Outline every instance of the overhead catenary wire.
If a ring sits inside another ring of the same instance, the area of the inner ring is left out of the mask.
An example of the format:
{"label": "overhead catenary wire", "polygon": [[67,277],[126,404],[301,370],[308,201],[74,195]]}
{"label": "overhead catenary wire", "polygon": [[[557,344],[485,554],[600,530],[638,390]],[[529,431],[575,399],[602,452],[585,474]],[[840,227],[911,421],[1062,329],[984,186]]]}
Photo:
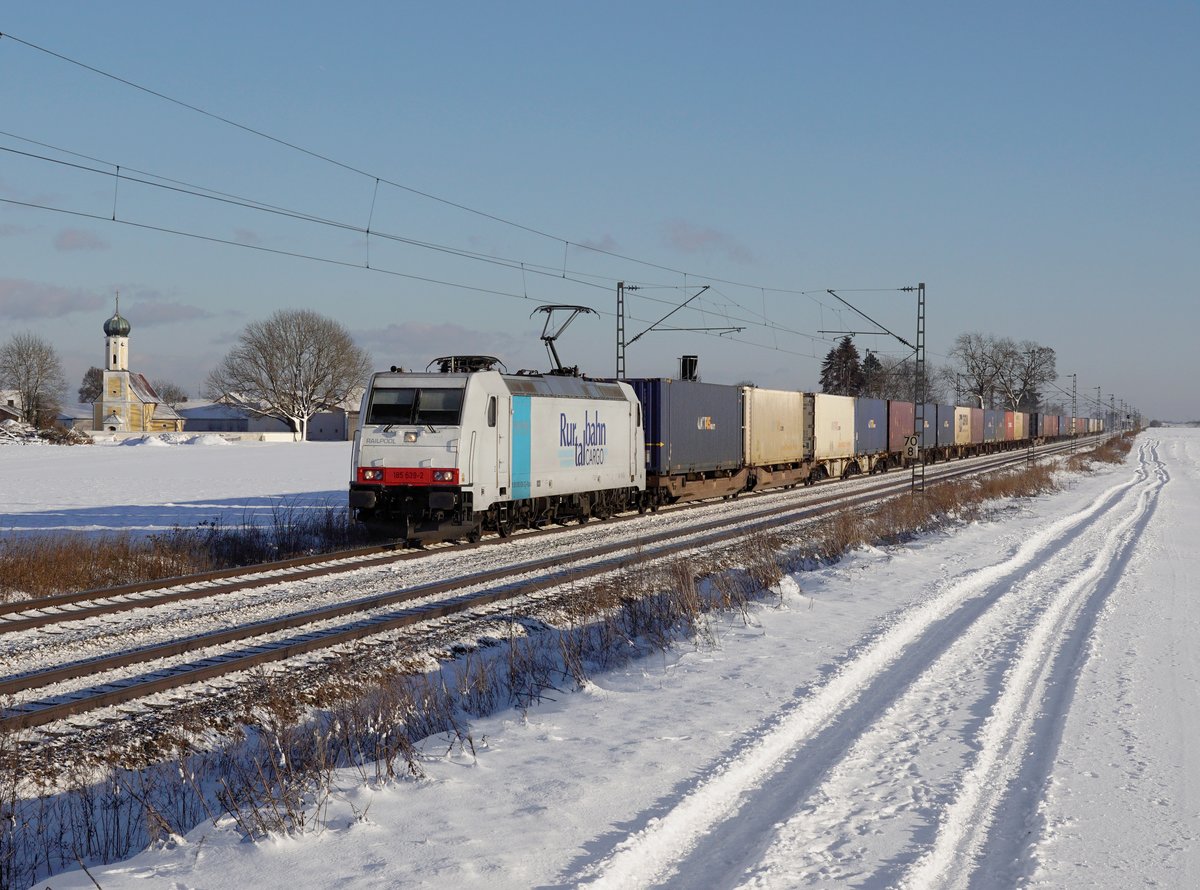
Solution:
{"label": "overhead catenary wire", "polygon": [[[783,294],[811,296],[825,289],[802,289],[768,286],[694,273],[587,244],[545,231],[397,181],[273,135],[260,128],[245,124],[95,66],[5,32],[0,32],[0,43],[4,38],[95,74],[273,143],[363,177],[447,206],[563,244],[565,270],[567,250],[573,247],[665,272],[698,278],[704,281]],[[846,292],[889,291],[893,288],[842,289]]]}
{"label": "overhead catenary wire", "polygon": [[[512,269],[561,279],[608,291],[616,281],[609,276],[567,271],[521,260],[495,256],[451,246],[412,238],[372,228],[374,204],[366,227],[270,203],[120,164],[1,130],[1,135],[86,161],[97,167],[0,145],[0,151],[101,176],[116,177],[122,168],[125,172],[123,178],[128,182],[286,218],[370,236],[406,245]],[[726,317],[744,325],[755,325],[817,341],[823,338],[767,320],[760,321],[730,316]],[[143,228],[175,234],[193,234],[167,226],[147,225]],[[67,212],[65,208],[25,201],[26,206]],[[640,285],[646,289],[679,289],[677,285],[649,285]],[[673,306],[679,304],[647,295],[642,299]],[[338,261],[342,265],[354,268],[357,264]],[[299,252],[277,251],[282,254],[299,255]],[[114,194],[113,222],[117,220]],[[91,218],[104,219],[96,214],[85,214]],[[362,267],[370,268],[369,258]],[[8,199],[0,199],[8,203],[19,203]],[[218,243],[226,239],[210,238]],[[598,281],[585,281],[588,277]],[[239,245],[243,242],[228,242]]]}
{"label": "overhead catenary wire", "polygon": [[[6,37],[13,42],[208,118],[373,181],[373,193],[371,210],[366,228],[320,218],[312,214],[288,210],[248,199],[241,199],[210,189],[202,189],[210,196],[221,196],[233,204],[262,211],[276,212],[293,218],[361,232],[366,242],[365,261],[359,264],[319,257],[306,253],[264,247],[212,236],[207,236],[170,227],[122,220],[117,220],[117,200],[121,166],[113,164],[114,188],[114,204],[111,222],[123,222],[147,230],[196,238],[210,242],[257,249],[280,255],[327,262],[346,267],[371,269],[370,240],[372,235],[412,246],[439,251],[465,258],[478,260],[521,271],[523,278],[527,270],[539,274],[549,274],[548,268],[524,261],[492,257],[473,251],[382,233],[372,229],[375,200],[381,183],[450,207],[563,244],[563,264],[556,277],[579,284],[601,287],[598,283],[580,280],[588,277],[605,280],[615,285],[615,279],[579,272],[568,274],[568,257],[571,246],[653,269],[684,276],[685,284],[688,275],[703,281],[759,290],[765,299],[766,292],[806,296],[819,305],[824,305],[812,296],[821,291],[766,286],[689,272],[576,241],[425,191],[368,171],[357,166],[268,133],[265,129],[248,125],[115,74],[5,32],[0,32],[0,40]],[[761,321],[732,317],[726,308],[722,313],[726,319],[772,330],[773,335],[784,332],[809,339],[811,346],[826,339],[773,323],[763,314]],[[459,287],[476,292],[512,296],[504,292],[391,270],[377,270],[419,281],[433,282],[451,287]],[[810,352],[797,352],[779,347],[777,340],[773,345],[748,341],[741,338],[722,335],[722,339],[796,355],[809,356]],[[58,208],[26,202],[22,205],[68,213],[64,208]],[[141,184],[163,187],[161,183],[173,181],[153,174],[143,174],[163,181],[154,184],[143,180]],[[892,288],[872,288],[868,289],[842,289],[848,292],[887,291]],[[756,314],[730,297],[731,302],[748,315]],[[6,134],[16,138],[53,148],[13,134]],[[199,196],[200,192],[188,190],[200,187],[189,186],[185,191]],[[92,218],[101,218],[93,214],[77,213]],[[679,305],[668,301],[660,301],[668,305]],[[7,201],[18,205],[23,202]],[[528,299],[527,293],[520,298]],[[816,358],[815,350],[810,354]]]}

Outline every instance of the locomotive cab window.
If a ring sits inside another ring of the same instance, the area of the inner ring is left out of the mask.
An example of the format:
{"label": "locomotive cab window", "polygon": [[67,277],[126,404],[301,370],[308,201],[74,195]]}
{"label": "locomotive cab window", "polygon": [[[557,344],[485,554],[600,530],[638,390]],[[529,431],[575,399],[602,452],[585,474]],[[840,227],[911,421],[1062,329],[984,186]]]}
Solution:
{"label": "locomotive cab window", "polygon": [[488,401],[487,412],[487,424],[490,429],[496,427],[497,419],[497,400],[495,396],[491,396]]}
{"label": "locomotive cab window", "polygon": [[421,388],[377,388],[372,393],[367,419],[368,424],[450,426],[459,424],[463,394],[463,389]]}

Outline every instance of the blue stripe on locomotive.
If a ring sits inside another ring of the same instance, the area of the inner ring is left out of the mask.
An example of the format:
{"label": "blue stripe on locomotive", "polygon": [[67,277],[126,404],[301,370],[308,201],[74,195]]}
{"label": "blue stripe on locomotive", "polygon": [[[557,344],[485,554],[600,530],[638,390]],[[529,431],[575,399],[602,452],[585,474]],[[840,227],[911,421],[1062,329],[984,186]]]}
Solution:
{"label": "blue stripe on locomotive", "polygon": [[531,400],[529,396],[514,396],[512,400],[511,477],[512,498],[517,499],[529,498],[531,489]]}

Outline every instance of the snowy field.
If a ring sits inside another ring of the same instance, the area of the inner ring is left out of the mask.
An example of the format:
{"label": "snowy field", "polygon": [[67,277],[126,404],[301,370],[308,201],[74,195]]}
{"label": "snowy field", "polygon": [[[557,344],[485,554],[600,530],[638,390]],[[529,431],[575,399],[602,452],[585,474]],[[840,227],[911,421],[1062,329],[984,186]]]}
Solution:
{"label": "snowy field", "polygon": [[[862,550],[834,566],[786,578],[780,596],[714,626],[715,638],[600,675],[582,691],[554,690],[527,712],[508,710],[473,723],[474,753],[436,737],[424,745],[425,778],[372,788],[347,771],[321,833],[254,844],[241,841],[228,817],[122,863],[57,876],[38,886],[56,888],[200,888],[571,887],[1072,887],[1200,887],[1200,646],[1200,554],[1200,430],[1167,429],[1142,434],[1125,464],[1075,478],[1060,494],[1007,506],[998,518],[900,548]],[[4,528],[142,528],[206,519],[214,506],[238,512],[266,507],[279,498],[342,497],[348,454],[346,446],[284,445],[0,449]]]}
{"label": "snowy field", "polygon": [[166,434],[88,446],[0,445],[0,533],[67,530],[90,532],[128,531],[143,535],[215,520],[229,527],[269,516],[273,510],[346,506],[350,467],[350,442],[230,442],[215,435]]}

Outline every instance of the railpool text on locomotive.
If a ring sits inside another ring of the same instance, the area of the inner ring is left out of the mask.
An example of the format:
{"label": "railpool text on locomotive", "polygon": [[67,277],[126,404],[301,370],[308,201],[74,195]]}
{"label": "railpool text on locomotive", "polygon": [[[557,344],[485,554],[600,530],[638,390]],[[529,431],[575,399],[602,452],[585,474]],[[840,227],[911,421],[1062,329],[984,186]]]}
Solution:
{"label": "railpool text on locomotive", "polygon": [[600,421],[598,411],[593,415],[585,409],[581,430],[580,423],[569,421],[566,413],[560,413],[560,447],[573,449],[575,466],[599,465],[605,462],[607,438],[605,422]]}

